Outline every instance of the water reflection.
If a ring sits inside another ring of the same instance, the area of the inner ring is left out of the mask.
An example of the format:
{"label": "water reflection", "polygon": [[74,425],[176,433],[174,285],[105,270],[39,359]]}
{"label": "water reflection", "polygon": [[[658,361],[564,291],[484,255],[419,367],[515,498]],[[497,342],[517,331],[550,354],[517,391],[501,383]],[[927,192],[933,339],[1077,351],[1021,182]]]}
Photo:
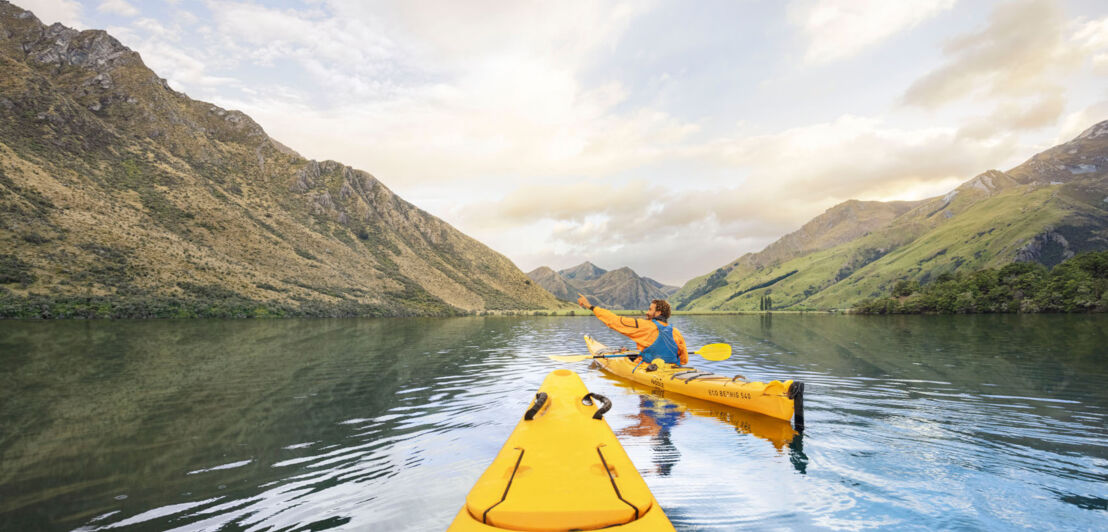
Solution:
{"label": "water reflection", "polygon": [[[671,427],[686,414],[713,419],[732,427],[740,434],[754,436],[770,442],[776,450],[780,451],[798,434],[789,422],[763,415],[675,393],[668,393],[603,373],[604,378],[612,382],[615,386],[640,395],[640,409],[643,415],[653,418],[659,411],[667,413],[661,418],[674,420],[666,425]],[[649,408],[642,405],[642,401],[648,401]]]}
{"label": "water reflection", "polygon": [[733,428],[736,433],[743,436],[751,436],[768,442],[779,454],[787,448],[791,462],[798,473],[804,473],[808,459],[803,453],[802,434],[795,431],[789,422],[756,413],[677,394],[670,394],[606,374],[602,376],[616,387],[638,395],[639,412],[631,417],[637,424],[619,430],[620,435],[651,438],[655,452],[655,470],[662,476],[668,475],[681,456],[670,440],[672,429],[687,415],[710,419]]}
{"label": "water reflection", "polygon": [[620,430],[617,435],[649,438],[652,451],[652,460],[655,474],[665,477],[670,475],[673,467],[680,459],[680,453],[671,440],[671,430],[685,415],[676,404],[661,398],[641,394],[638,398],[639,413],[629,416],[635,423]]}
{"label": "water reflection", "polygon": [[[0,530],[94,530],[118,527],[155,530],[312,529],[436,530],[449,523],[468,491],[512,430],[545,374],[558,365],[544,355],[583,352],[583,333],[618,344],[618,337],[590,318],[464,318],[460,319],[102,322],[0,322]],[[919,527],[933,529],[1100,528],[1106,511],[1108,380],[1108,329],[1100,316],[866,317],[773,315],[675,317],[691,346],[726,341],[736,352],[727,362],[696,361],[696,366],[722,374],[742,373],[754,380],[799,378],[807,383],[807,433],[798,435],[788,423],[692,398],[659,395],[581,365],[573,366],[590,389],[614,400],[609,422],[678,529]]]}

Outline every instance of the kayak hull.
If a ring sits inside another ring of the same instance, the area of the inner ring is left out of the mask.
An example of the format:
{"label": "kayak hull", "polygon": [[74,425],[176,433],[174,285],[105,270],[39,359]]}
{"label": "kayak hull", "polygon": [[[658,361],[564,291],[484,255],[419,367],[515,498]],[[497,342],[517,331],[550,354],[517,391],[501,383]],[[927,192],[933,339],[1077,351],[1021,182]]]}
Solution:
{"label": "kayak hull", "polygon": [[[668,364],[658,360],[653,369],[649,363],[637,364],[628,357],[594,358],[594,364],[607,373],[643,385],[660,395],[675,393],[765,415],[777,419],[788,421],[793,419],[797,410],[796,405],[803,389],[802,384],[791,381],[750,382],[740,377],[727,377],[697,370],[691,367]],[[619,353],[591,337],[585,336],[586,345],[593,356]],[[802,417],[797,415],[797,429],[802,431]]]}
{"label": "kayak hull", "polygon": [[558,369],[547,376],[527,411],[491,464],[474,485],[450,527],[450,531],[543,530],[607,530],[632,531],[675,530],[603,417],[612,404],[607,398],[589,393],[578,375],[567,369]]}
{"label": "kayak hull", "polygon": [[637,382],[604,373],[605,378],[611,380],[614,386],[627,389],[629,393],[637,394],[641,397],[655,397],[664,404],[668,403],[672,405],[672,410],[679,414],[690,414],[697,417],[711,418],[727,425],[732,425],[739,434],[748,434],[769,442],[779,451],[791,444],[798,433],[789,421],[774,418],[758,413],[675,393],[661,393]]}

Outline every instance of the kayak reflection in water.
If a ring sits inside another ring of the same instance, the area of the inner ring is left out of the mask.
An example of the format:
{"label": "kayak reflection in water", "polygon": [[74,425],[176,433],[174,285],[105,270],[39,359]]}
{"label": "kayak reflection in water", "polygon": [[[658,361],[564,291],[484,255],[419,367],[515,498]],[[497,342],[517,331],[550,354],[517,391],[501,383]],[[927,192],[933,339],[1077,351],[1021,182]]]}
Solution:
{"label": "kayak reflection in water", "polygon": [[634,341],[644,360],[650,362],[659,357],[667,363],[685,365],[688,361],[688,353],[684,338],[679,331],[667,323],[671,312],[669,304],[664,300],[653,300],[646,314],[646,319],[619,316],[608,310],[592,305],[584,295],[579,294],[578,305],[589,310],[608,327],[628,337]]}
{"label": "kayak reflection in water", "polygon": [[674,403],[654,396],[640,395],[640,412],[636,415],[627,416],[637,421],[636,424],[620,430],[619,435],[651,438],[655,471],[660,476],[665,477],[669,476],[674,466],[679,460],[680,454],[676,447],[671,440],[671,430],[686,414]]}

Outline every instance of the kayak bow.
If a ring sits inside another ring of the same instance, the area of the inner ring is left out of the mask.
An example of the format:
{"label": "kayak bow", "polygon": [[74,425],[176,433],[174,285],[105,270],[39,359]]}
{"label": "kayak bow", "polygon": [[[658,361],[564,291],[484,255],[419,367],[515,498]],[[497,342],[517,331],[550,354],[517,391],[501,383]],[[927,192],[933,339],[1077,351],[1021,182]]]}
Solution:
{"label": "kayak bow", "polygon": [[674,529],[603,417],[611,406],[609,399],[588,392],[579,376],[569,370],[559,368],[547,376],[531,405],[496,457],[468,494],[464,504],[448,531],[544,530],[595,530],[662,531]]}

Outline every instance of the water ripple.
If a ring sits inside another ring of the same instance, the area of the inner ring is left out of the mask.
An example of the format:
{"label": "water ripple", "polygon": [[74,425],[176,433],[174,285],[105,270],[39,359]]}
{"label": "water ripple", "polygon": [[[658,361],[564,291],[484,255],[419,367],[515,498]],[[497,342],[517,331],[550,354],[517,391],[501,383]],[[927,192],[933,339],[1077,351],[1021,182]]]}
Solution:
{"label": "water ripple", "polygon": [[621,339],[587,318],[471,318],[452,320],[291,320],[275,322],[177,322],[84,324],[68,336],[55,326],[11,349],[36,355],[0,360],[0,380],[22,387],[2,397],[0,452],[0,521],[9,529],[68,529],[251,530],[314,529],[443,530],[475,481],[503,444],[547,372],[560,366],[577,370],[591,390],[613,399],[607,420],[671,520],[680,530],[789,529],[1101,529],[1106,512],[1108,476],[1108,399],[1104,333],[1081,318],[894,319],[706,316],[675,319],[692,346],[724,341],[736,348],[728,361],[693,363],[717,373],[806,382],[807,430],[801,435],[773,420],[679,398],[660,399],[581,364],[555,363],[545,355],[581,353],[585,332],[617,345]]}

